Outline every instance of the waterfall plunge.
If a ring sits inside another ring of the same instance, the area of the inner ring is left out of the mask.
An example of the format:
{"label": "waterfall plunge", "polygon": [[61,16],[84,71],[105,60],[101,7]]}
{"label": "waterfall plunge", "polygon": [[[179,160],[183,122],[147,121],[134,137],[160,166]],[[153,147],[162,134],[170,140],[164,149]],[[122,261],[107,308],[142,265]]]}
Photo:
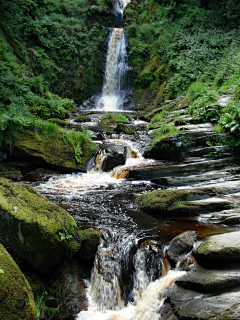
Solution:
{"label": "waterfall plunge", "polygon": [[109,111],[122,110],[127,91],[127,74],[130,69],[128,65],[128,58],[126,48],[127,45],[124,30],[123,28],[113,28],[108,45],[108,49],[104,83],[101,97],[98,99],[96,107],[100,109]]}

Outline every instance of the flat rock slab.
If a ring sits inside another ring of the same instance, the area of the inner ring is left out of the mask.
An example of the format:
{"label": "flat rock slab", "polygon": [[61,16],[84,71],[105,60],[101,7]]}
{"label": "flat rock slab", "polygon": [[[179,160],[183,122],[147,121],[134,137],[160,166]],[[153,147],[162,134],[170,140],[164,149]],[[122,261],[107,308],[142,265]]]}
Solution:
{"label": "flat rock slab", "polygon": [[224,210],[220,212],[213,213],[210,217],[206,217],[206,219],[205,219],[204,214],[201,218],[202,221],[206,220],[207,219],[209,221],[212,223],[223,223],[228,225],[232,225],[239,224],[240,222],[240,209],[236,208],[228,210]]}
{"label": "flat rock slab", "polygon": [[240,319],[240,293],[239,288],[233,289],[229,292],[218,294],[219,295],[202,294],[198,292],[182,288],[174,284],[174,285],[170,294],[170,300],[174,310],[174,313],[178,315],[179,320],[187,319],[210,320],[224,320],[228,319],[231,320]]}
{"label": "flat rock slab", "polygon": [[[146,180],[155,178],[172,176],[179,177],[186,176],[199,173],[199,174],[204,172],[211,171],[214,169],[221,169],[229,165],[234,162],[235,158],[231,157],[227,158],[215,160],[202,161],[191,164],[179,164],[177,165],[169,164],[165,166],[152,166],[138,167],[130,168],[128,173],[127,178],[131,180],[141,180],[146,179]],[[162,157],[160,155],[159,159]]]}
{"label": "flat rock slab", "polygon": [[187,274],[175,282],[180,286],[186,289],[196,290],[200,292],[209,293],[226,290],[235,287],[240,286],[240,271],[239,266],[234,267],[230,267],[222,269],[207,269],[202,267],[198,265],[195,270]]}
{"label": "flat rock slab", "polygon": [[211,236],[200,245],[195,252],[195,258],[199,261],[236,261],[240,261],[240,230],[235,232],[225,233],[223,234]]}

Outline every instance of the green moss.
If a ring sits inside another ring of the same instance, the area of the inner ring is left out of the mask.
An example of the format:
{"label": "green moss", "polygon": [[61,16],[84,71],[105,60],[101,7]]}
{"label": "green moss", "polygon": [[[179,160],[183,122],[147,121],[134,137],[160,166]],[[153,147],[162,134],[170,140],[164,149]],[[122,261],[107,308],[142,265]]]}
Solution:
{"label": "green moss", "polygon": [[115,132],[123,132],[123,133],[131,135],[135,133],[135,131],[125,124],[118,124],[115,130],[117,131]]}
{"label": "green moss", "polygon": [[139,196],[136,200],[137,203],[140,208],[141,209],[147,212],[160,215],[162,214],[179,215],[194,216],[200,212],[204,211],[221,210],[229,208],[229,202],[224,202],[220,203],[220,202],[193,202],[192,201],[204,199],[211,197],[216,194],[214,189],[202,190],[195,189],[189,190],[174,190],[168,189],[166,190],[156,190]]}
{"label": "green moss", "polygon": [[138,197],[136,201],[140,208],[146,211],[151,211],[156,212],[163,211],[167,212],[169,207],[173,205],[176,200],[180,200],[184,201],[187,199],[188,193],[187,191],[183,190],[156,190],[145,194],[141,195]]}
{"label": "green moss", "polygon": [[[23,185],[15,184],[9,180],[0,177],[0,231],[2,234],[3,243],[12,250],[16,250],[18,254],[24,260],[41,272],[46,272],[52,266],[60,262],[63,257],[69,257],[77,252],[80,248],[81,244],[81,240],[76,223],[72,217],[63,209],[40,195],[31,187],[27,185]],[[60,234],[61,233],[72,236],[61,240]]]}
{"label": "green moss", "polygon": [[92,120],[87,116],[85,115],[79,115],[75,118],[75,122],[88,122]]}
{"label": "green moss", "polygon": [[69,127],[70,125],[71,124],[67,121],[55,118],[51,118],[46,121],[48,121],[56,124],[62,127]]}
{"label": "green moss", "polygon": [[1,288],[0,293],[0,318],[8,320],[37,320],[37,313],[34,302],[33,294],[28,282],[12,258],[3,246],[0,243],[0,267],[5,272],[0,274],[0,284]]}
{"label": "green moss", "polygon": [[130,121],[130,117],[129,115],[121,114],[122,113],[116,114],[109,113],[105,115],[104,115],[100,121],[99,122],[100,125],[118,125],[116,124],[121,123],[125,124]]}
{"label": "green moss", "polygon": [[55,135],[55,139],[50,140],[42,135],[29,130],[23,130],[21,138],[15,146],[13,153],[24,158],[26,158],[33,162],[38,164],[41,163],[41,166],[44,166],[61,170],[86,171],[86,166],[93,154],[96,150],[95,145],[88,139],[85,144],[85,149],[82,150],[81,163],[77,163],[75,157],[75,151],[70,143],[64,140],[63,131]]}

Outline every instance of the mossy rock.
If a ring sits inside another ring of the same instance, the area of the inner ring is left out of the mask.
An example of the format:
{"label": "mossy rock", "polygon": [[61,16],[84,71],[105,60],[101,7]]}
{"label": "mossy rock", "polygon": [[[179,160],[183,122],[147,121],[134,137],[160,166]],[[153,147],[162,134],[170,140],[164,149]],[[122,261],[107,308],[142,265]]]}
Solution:
{"label": "mossy rock", "polygon": [[121,132],[126,134],[131,135],[135,133],[135,131],[127,125],[125,124],[118,124],[115,130],[117,130],[115,131],[119,133]]}
{"label": "mossy rock", "polygon": [[197,260],[201,262],[216,261],[235,261],[240,262],[240,242],[239,244],[240,231],[235,231],[237,232],[233,232],[216,235],[211,236],[202,243],[197,249],[194,254]]}
{"label": "mossy rock", "polygon": [[82,243],[82,246],[79,252],[80,256],[80,258],[86,260],[90,260],[94,259],[96,253],[100,242],[100,232],[95,230],[91,228],[84,230],[84,239]]}
{"label": "mossy rock", "polygon": [[0,178],[0,231],[4,245],[17,253],[21,258],[40,272],[45,273],[53,266],[59,263],[65,257],[70,257],[78,252],[81,246],[81,238],[78,228],[74,219],[63,209],[36,192],[35,189],[28,185],[14,183],[10,180]]}
{"label": "mossy rock", "polygon": [[91,121],[91,118],[85,115],[78,115],[75,119],[74,121],[77,122],[87,122]]}
{"label": "mossy rock", "polygon": [[22,175],[20,171],[18,170],[6,170],[8,171],[4,171],[0,172],[0,177],[1,177],[13,180],[14,181],[20,181],[22,179]]}
{"label": "mossy rock", "polygon": [[0,243],[0,270],[3,270],[4,273],[0,273],[0,284],[1,288],[0,293],[0,319],[5,320],[37,320],[37,311],[35,306],[34,299],[32,291],[28,282],[15,262],[5,248]]}
{"label": "mossy rock", "polygon": [[39,166],[44,167],[55,169],[64,172],[83,171],[87,171],[87,162],[92,158],[91,145],[90,141],[85,147],[85,150],[83,150],[82,159],[81,163],[77,163],[75,156],[75,152],[73,148],[70,144],[65,142],[62,136],[56,137],[53,139],[46,139],[41,135],[29,130],[24,130],[22,133],[21,139],[17,142],[12,152],[13,155],[31,162]]}
{"label": "mossy rock", "polygon": [[168,189],[166,190],[155,190],[151,192],[141,195],[137,197],[136,201],[140,209],[151,214],[158,215],[166,214],[170,215],[187,216],[194,216],[199,213],[204,211],[208,212],[214,210],[218,211],[224,208],[228,208],[232,205],[229,202],[217,199],[214,202],[214,199],[209,199],[209,202],[206,201],[204,202],[200,200],[211,198],[215,194],[215,190],[213,189],[204,190],[204,191],[196,189],[186,190],[172,190]]}

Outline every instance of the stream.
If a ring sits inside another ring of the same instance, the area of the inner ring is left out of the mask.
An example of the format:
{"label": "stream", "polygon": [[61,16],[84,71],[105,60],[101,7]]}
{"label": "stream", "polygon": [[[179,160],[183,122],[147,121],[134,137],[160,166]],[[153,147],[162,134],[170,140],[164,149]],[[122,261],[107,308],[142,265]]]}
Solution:
{"label": "stream", "polygon": [[[100,230],[102,234],[101,241],[95,259],[90,281],[86,280],[89,305],[88,311],[80,311],[77,320],[94,319],[130,319],[152,320],[161,318],[161,308],[167,295],[167,290],[173,282],[185,273],[180,266],[173,270],[165,257],[165,251],[170,241],[173,237],[186,230],[195,230],[198,239],[210,234],[221,232],[225,227],[218,225],[204,224],[195,219],[185,218],[162,217],[161,219],[156,219],[139,210],[134,200],[140,194],[160,188],[149,181],[131,181],[115,178],[116,169],[106,173],[102,172],[98,162],[96,167],[91,169],[86,173],[80,173],[57,175],[33,176],[29,175],[25,177],[38,191],[67,210],[76,220],[80,229],[93,228]],[[150,160],[143,159],[139,152],[139,158],[128,158],[126,164],[118,167],[118,171],[123,171],[130,166],[148,164]],[[127,146],[132,149],[132,142]]]}
{"label": "stream", "polygon": [[[166,249],[171,239],[186,230],[195,230],[198,241],[208,235],[224,232],[226,227],[220,225],[206,224],[195,219],[189,218],[163,216],[157,219],[139,210],[134,200],[140,194],[161,188],[160,186],[149,181],[130,181],[124,178],[129,167],[142,166],[149,164],[154,164],[154,160],[142,158],[142,150],[136,148],[126,136],[124,140],[107,136],[112,145],[121,145],[127,153],[126,163],[107,172],[103,172],[102,168],[105,152],[99,152],[91,164],[87,173],[60,174],[39,177],[29,175],[25,177],[38,191],[67,210],[76,220],[80,229],[94,228],[100,231],[102,235],[93,266],[90,280],[86,280],[88,301],[89,305],[87,311],[82,311],[77,315],[78,320],[92,319],[125,320],[156,320],[161,318],[162,307],[167,296],[168,288],[180,277],[186,273],[183,269],[181,264],[177,264],[176,268],[172,269],[165,255]],[[127,82],[128,74],[131,69],[128,65],[128,61],[126,48],[127,44],[124,29],[120,23],[120,28],[113,28],[109,37],[108,50],[106,62],[105,75],[102,92],[95,101],[95,111],[123,111],[129,89]],[[122,12],[129,1],[116,1],[115,6],[115,16],[121,16],[118,20],[122,21]],[[158,165],[166,166],[168,162],[158,161]],[[139,136],[143,135],[147,136],[147,132],[137,132]],[[102,142],[96,143],[100,147]]]}

